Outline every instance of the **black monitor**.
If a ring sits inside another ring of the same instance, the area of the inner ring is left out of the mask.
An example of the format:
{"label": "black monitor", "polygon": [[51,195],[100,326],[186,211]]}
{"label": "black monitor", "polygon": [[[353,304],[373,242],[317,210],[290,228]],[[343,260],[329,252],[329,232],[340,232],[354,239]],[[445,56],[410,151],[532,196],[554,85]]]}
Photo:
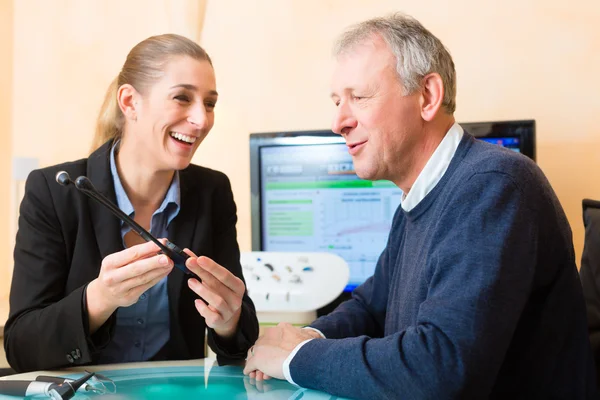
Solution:
{"label": "black monitor", "polygon": [[535,132],[535,120],[519,120],[515,121],[472,122],[459,124],[468,132],[479,139],[505,147],[523,154],[535,161],[536,159]]}
{"label": "black monitor", "polygon": [[[350,280],[345,290],[349,292],[373,274],[377,259],[385,246],[394,213],[399,205],[402,193],[399,188],[389,181],[364,181],[355,175],[352,160],[342,137],[330,131],[313,131],[260,133],[250,134],[252,242],[252,251],[324,251],[338,254],[347,261],[350,268]],[[535,159],[535,121],[507,121],[503,122],[471,123],[460,124],[469,132],[480,139],[500,144]]]}

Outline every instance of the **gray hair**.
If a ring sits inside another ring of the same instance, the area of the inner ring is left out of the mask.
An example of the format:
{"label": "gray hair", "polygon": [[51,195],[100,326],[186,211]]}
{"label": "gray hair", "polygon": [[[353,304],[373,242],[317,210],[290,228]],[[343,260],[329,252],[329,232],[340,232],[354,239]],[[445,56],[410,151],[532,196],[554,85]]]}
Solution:
{"label": "gray hair", "polygon": [[337,56],[375,35],[380,35],[390,48],[397,60],[396,70],[405,91],[405,95],[411,94],[420,89],[422,78],[431,73],[438,73],[441,77],[444,88],[444,96],[442,105],[448,113],[452,114],[456,107],[456,74],[453,60],[449,52],[440,41],[417,20],[401,13],[395,13],[385,17],[374,18],[357,24],[351,27],[338,38],[332,53]]}

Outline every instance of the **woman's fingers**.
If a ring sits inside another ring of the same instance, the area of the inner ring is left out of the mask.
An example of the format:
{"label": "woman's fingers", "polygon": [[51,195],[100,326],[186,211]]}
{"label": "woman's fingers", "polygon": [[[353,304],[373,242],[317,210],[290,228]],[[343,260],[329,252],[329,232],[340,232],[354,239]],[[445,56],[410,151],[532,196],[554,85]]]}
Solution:
{"label": "woman's fingers", "polygon": [[157,283],[170,273],[173,267],[173,262],[165,254],[157,254],[159,249],[156,244],[149,242],[133,246],[117,253],[105,257],[102,264],[100,274],[97,280],[106,299],[120,306],[127,306],[133,304],[142,293]]}
{"label": "woman's fingers", "polygon": [[115,269],[129,264],[139,259],[149,257],[147,256],[155,255],[159,250],[158,246],[152,242],[148,242],[142,244],[136,245],[116,253],[111,254],[104,258],[102,264],[102,269]]}
{"label": "woman's fingers", "polygon": [[207,326],[211,328],[216,329],[224,325],[234,314],[230,311],[222,311],[218,310],[210,305],[208,305],[201,299],[196,299],[195,302],[195,306],[200,315],[205,319]]}
{"label": "woman's fingers", "polygon": [[[188,280],[188,285],[197,295],[203,299],[213,308],[219,312],[235,312],[241,305],[242,299],[227,290],[220,288],[215,289],[208,286],[204,281],[200,282],[196,279],[192,278]],[[227,319],[229,317],[224,315]]]}
{"label": "woman's fingers", "polygon": [[130,304],[136,303],[140,296],[145,292],[157,284],[168,275],[168,271],[167,273],[153,277],[151,280],[144,284],[132,288],[126,293],[125,298]]}
{"label": "woman's fingers", "polygon": [[[189,262],[191,269],[202,281],[201,283],[194,279],[190,279],[188,283],[191,289],[195,291],[198,295],[206,300],[210,305],[219,310],[223,310],[227,306],[234,312],[238,310],[241,306],[243,296],[245,292],[245,286],[242,280],[237,277],[223,267],[211,260],[205,257],[201,257],[197,260],[203,259],[209,261],[212,273],[200,265]],[[226,304],[222,304],[223,300]]]}
{"label": "woman's fingers", "polygon": [[170,273],[173,267],[172,261],[165,266],[162,265],[158,268],[151,268],[140,274],[132,277],[120,283],[129,290],[134,289],[141,286],[146,286],[154,281],[158,280],[159,281]]}
{"label": "woman's fingers", "polygon": [[197,257],[190,249],[186,248],[184,248],[183,251],[192,258],[197,258]]}
{"label": "woman's fingers", "polygon": [[109,270],[102,274],[102,281],[108,286],[114,286],[128,282],[128,289],[145,283],[151,279],[147,275],[148,273],[154,271],[158,274],[171,269],[174,263],[166,256],[161,254],[146,258],[139,259],[128,264],[115,269]]}
{"label": "woman's fingers", "polygon": [[234,275],[226,268],[220,265],[208,257],[203,256],[196,258],[196,265],[191,265],[192,271],[198,275],[203,281],[206,280],[206,285],[213,287],[219,285],[223,285],[238,296],[242,296],[245,291],[245,286],[242,280]]}

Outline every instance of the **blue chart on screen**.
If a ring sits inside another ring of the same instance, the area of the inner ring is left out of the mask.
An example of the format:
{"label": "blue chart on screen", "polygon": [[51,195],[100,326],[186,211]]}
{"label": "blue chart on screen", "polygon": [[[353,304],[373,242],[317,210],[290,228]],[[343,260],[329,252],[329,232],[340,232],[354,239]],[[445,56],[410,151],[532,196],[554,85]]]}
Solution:
{"label": "blue chart on screen", "polygon": [[512,150],[516,152],[520,152],[520,142],[519,138],[513,137],[484,137],[478,139],[485,141],[489,143],[496,144],[501,146]]}
{"label": "blue chart on screen", "polygon": [[[283,381],[272,379],[259,385],[242,374],[242,367],[213,367],[205,371],[205,367],[193,367],[174,367],[144,368],[98,371],[106,377],[114,381],[116,391],[112,393],[105,393],[101,394],[79,391],[73,399],[149,399],[189,399],[193,398],[207,400],[213,399],[224,400],[252,399],[260,400],[285,399],[294,400],[298,399],[307,400],[316,399],[331,400],[343,398],[316,391],[302,389]],[[82,374],[72,374],[64,376],[72,378],[79,378]]]}

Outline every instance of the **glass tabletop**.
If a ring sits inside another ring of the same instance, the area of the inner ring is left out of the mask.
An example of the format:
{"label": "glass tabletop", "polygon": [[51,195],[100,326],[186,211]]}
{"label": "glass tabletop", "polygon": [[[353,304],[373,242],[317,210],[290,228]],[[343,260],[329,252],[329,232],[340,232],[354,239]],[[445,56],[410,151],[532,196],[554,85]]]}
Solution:
{"label": "glass tabletop", "polygon": [[[321,392],[299,388],[285,381],[273,379],[259,383],[244,375],[240,366],[218,366],[205,363],[202,365],[158,365],[146,367],[125,369],[97,366],[93,369],[103,379],[90,381],[89,389],[94,388],[98,391],[81,388],[72,399],[149,399],[187,399],[196,398],[206,400],[214,399],[223,400],[239,400],[243,399],[270,400],[280,399],[293,400],[309,400],[313,399],[336,400],[341,398]],[[75,379],[82,377],[84,372],[63,371],[59,376]],[[16,398],[0,395],[0,400]],[[35,400],[43,396],[27,397]],[[28,377],[30,379],[34,379],[33,375]]]}

